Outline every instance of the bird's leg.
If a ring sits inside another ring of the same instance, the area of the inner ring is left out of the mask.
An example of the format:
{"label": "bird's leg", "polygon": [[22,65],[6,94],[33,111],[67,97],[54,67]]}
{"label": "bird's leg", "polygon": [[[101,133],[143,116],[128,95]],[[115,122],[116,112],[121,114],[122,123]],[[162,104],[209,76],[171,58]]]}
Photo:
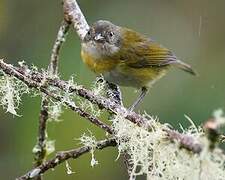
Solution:
{"label": "bird's leg", "polygon": [[108,89],[107,92],[107,96],[113,100],[116,104],[123,105],[122,101],[122,97],[120,89],[118,85],[108,82],[106,82],[107,88]]}
{"label": "bird's leg", "polygon": [[147,94],[148,90],[146,87],[142,87],[141,89],[141,93],[140,94],[136,100],[132,105],[133,106],[129,107],[129,110],[132,111],[138,106],[145,96]]}

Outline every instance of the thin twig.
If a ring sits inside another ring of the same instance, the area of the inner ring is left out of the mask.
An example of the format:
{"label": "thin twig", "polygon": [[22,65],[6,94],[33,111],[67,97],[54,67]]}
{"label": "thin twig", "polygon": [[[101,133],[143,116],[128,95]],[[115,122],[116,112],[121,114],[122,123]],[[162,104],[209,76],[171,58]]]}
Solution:
{"label": "thin twig", "polygon": [[[76,149],[65,151],[60,152],[56,154],[56,156],[52,159],[50,160],[45,162],[39,166],[31,170],[24,175],[16,179],[19,180],[24,180],[33,178],[42,174],[48,170],[53,168],[67,160],[72,158],[75,159],[88,152],[93,148],[89,146],[84,146]],[[103,141],[98,141],[96,144],[96,149],[100,150],[111,146],[116,146],[117,144],[114,138],[110,138],[112,139],[101,140]]]}
{"label": "thin twig", "polygon": [[[47,130],[47,121],[49,117],[48,107],[49,103],[48,97],[45,95],[43,95],[41,104],[41,108],[39,118],[38,140],[36,146],[38,150],[34,152],[35,156],[35,167],[39,166],[44,161],[46,154]],[[50,62],[48,69],[48,73],[50,76],[54,76],[57,75],[58,69],[59,53],[66,36],[69,29],[69,23],[67,23],[64,19],[63,22],[62,22],[58,32],[57,37],[53,46]],[[41,176],[37,176],[36,179],[38,180],[42,179]]]}
{"label": "thin twig", "polygon": [[52,74],[53,76],[57,74],[58,73],[58,69],[59,55],[60,51],[62,46],[65,41],[65,39],[70,27],[70,23],[64,20],[63,20],[60,27],[58,31],[57,37],[53,46],[52,52],[50,60],[49,68],[48,70],[51,76]]}
{"label": "thin twig", "polygon": [[[69,100],[66,99],[58,93],[49,90],[48,86],[55,86],[61,91],[68,92],[68,86],[70,92],[73,92],[82,97],[99,106],[99,108],[103,108],[114,114],[119,115],[125,118],[141,127],[146,126],[148,120],[139,114],[129,111],[125,108],[122,105],[119,91],[115,90],[115,102],[101,96],[97,96],[92,92],[84,88],[78,86],[72,85],[57,78],[59,55],[60,50],[66,35],[69,28],[69,24],[72,23],[80,39],[83,40],[89,28],[88,24],[77,3],[76,0],[63,0],[64,4],[63,6],[64,12],[64,20],[61,25],[53,48],[50,62],[48,70],[48,78],[44,77],[43,74],[27,69],[21,69],[5,63],[0,59],[0,67],[7,75],[15,77],[22,81],[30,87],[38,90],[44,94],[43,97],[39,122],[39,128],[38,145],[41,149],[41,151],[37,153],[36,162],[36,167],[24,175],[17,179],[27,179],[34,178],[41,179],[41,174],[50,169],[62,163],[69,158],[73,158],[75,159],[88,152],[93,148],[89,146],[84,146],[80,148],[58,153],[53,159],[43,162],[46,152],[46,144],[47,129],[46,131],[48,115],[48,98],[52,98],[57,101],[62,102],[69,108],[99,127],[111,134],[113,134],[112,128],[102,122],[94,116],[86,112]],[[170,129],[164,129],[171,141],[178,141],[181,146],[195,153],[199,153],[202,151],[203,145],[190,136],[179,133]],[[97,142],[96,149],[102,149],[109,146],[116,146],[116,142],[114,138]]]}
{"label": "thin twig", "polygon": [[202,144],[198,142],[195,138],[189,135],[182,134],[174,130],[166,129],[163,130],[167,133],[168,137],[171,141],[175,141],[179,142],[180,146],[188,150],[193,152],[194,153],[199,153],[201,152],[203,148]]}
{"label": "thin twig", "polygon": [[[134,112],[131,112],[110,100],[101,96],[96,96],[90,91],[84,88],[76,86],[70,86],[67,82],[57,79],[52,79],[48,79],[47,82],[50,82],[61,90],[67,92],[69,87],[70,92],[76,92],[80,96],[88,100],[93,103],[98,104],[102,108],[104,108],[109,111],[121,116],[137,125],[141,127],[146,124],[140,124],[144,121],[145,122],[149,121],[146,118]],[[50,91],[44,86],[40,83],[42,79],[41,74],[36,72],[32,74],[32,71],[28,69],[22,71],[23,70],[18,71],[18,68],[11,65],[3,62],[3,60],[0,60],[0,69],[6,74],[17,78],[22,81],[30,87],[35,88],[39,90],[55,100],[62,102],[71,109],[79,114],[84,117],[88,118],[89,122],[92,117],[95,122],[97,118],[93,117],[92,115],[88,114],[81,109],[70,102],[65,101],[63,97],[54,93]],[[203,145],[192,137],[184,134],[180,134],[180,133],[170,129],[164,129],[168,136],[171,141],[178,141],[181,147],[183,147],[193,152],[194,153],[198,153],[202,151]],[[32,76],[28,73],[26,72],[31,72]],[[142,121],[140,123],[140,117]]]}
{"label": "thin twig", "polygon": [[[36,167],[40,165],[44,161],[46,154],[46,148],[47,128],[48,110],[48,104],[46,100],[41,100],[43,101],[41,103],[41,108],[39,118],[39,122],[38,127],[39,125],[38,132],[38,141],[36,145],[35,146],[36,151],[35,149],[34,153],[35,157],[34,158],[35,162],[34,166]],[[46,95],[44,95],[43,95],[43,99],[47,99]],[[37,177],[36,180],[41,179],[41,177]]]}

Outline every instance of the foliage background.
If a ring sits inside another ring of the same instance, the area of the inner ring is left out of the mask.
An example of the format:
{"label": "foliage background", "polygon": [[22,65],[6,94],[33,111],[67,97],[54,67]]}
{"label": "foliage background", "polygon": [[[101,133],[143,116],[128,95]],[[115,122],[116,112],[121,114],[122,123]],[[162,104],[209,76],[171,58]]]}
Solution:
{"label": "foliage background", "polygon": [[[161,122],[169,122],[175,127],[188,125],[188,121],[184,118],[184,114],[189,115],[198,126],[209,117],[214,109],[220,108],[225,109],[225,96],[224,92],[225,86],[225,20],[225,1],[221,0],[212,1],[208,0],[169,0],[122,0],[107,1],[101,0],[80,0],[79,3],[90,24],[98,19],[108,19],[116,24],[129,27],[150,36],[175,52],[179,58],[193,66],[199,72],[200,76],[196,78],[177,70],[173,70],[164,78],[156,84],[139,108],[141,112],[145,111],[154,116],[158,116]],[[28,64],[34,64],[41,68],[45,68],[48,64],[51,50],[62,16],[61,1],[51,0],[47,1],[43,0],[32,1],[26,0],[0,0],[0,58],[5,57],[9,63],[15,63],[24,59]],[[37,128],[40,102],[40,98],[24,97],[19,112],[23,117],[14,117],[1,110],[0,121],[0,179],[13,179],[28,170],[32,166],[33,156],[31,151],[36,142]],[[94,168],[90,168],[90,154],[85,155],[78,160],[69,162],[76,173],[70,176],[66,174],[65,165],[59,166],[53,171],[46,173],[46,179],[105,179],[109,180],[120,179],[125,179],[126,175],[122,161],[115,161],[118,151],[109,148],[95,154],[100,164]],[[74,148],[78,145],[76,140],[81,134],[89,129],[100,138],[105,134],[72,112],[65,110],[65,114],[60,118],[64,121],[57,123],[53,122],[49,123],[49,139],[56,139],[56,151]],[[82,62],[80,56],[80,42],[72,29],[62,51],[60,66],[61,78],[68,79],[72,73],[77,75],[76,81],[88,87],[95,78],[94,74],[88,70]],[[136,98],[137,94],[132,88],[122,88],[126,106]]]}

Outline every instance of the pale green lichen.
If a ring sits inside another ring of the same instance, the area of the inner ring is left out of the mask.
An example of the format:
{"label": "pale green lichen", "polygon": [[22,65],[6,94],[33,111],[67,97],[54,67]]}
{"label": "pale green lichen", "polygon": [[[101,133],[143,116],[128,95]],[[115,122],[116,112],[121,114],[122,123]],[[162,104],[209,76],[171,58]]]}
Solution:
{"label": "pale green lichen", "polygon": [[55,140],[47,140],[46,143],[46,154],[48,155],[54,152],[55,150]]}
{"label": "pale green lichen", "polygon": [[184,149],[180,149],[179,143],[173,143],[168,140],[163,129],[169,126],[161,124],[155,119],[150,116],[144,116],[148,118],[148,122],[151,128],[150,129],[141,128],[128,121],[120,116],[116,116],[113,122],[113,128],[117,139],[119,154],[123,153],[127,153],[130,157],[129,161],[131,165],[129,170],[131,179],[139,175],[146,175],[148,180],[154,179],[155,180],[194,180],[222,180],[225,176],[225,156],[217,147],[213,152],[208,150],[207,141],[208,141],[205,137],[201,128],[197,128],[192,122],[191,125],[184,133],[192,136],[197,140],[205,144],[204,149],[201,154],[194,154]]}
{"label": "pale green lichen", "polygon": [[94,152],[96,148],[97,144],[96,142],[97,142],[95,137],[94,137],[90,131],[89,130],[90,134],[89,136],[84,133],[79,139],[82,145],[83,144],[85,146],[89,147],[92,149],[90,150],[91,156],[91,163],[90,161],[91,167],[95,167],[94,166],[99,164],[99,162],[95,159]]}
{"label": "pale green lichen", "polygon": [[67,86],[65,87],[65,91],[63,95],[64,99],[64,101],[71,101],[74,97],[74,93],[70,91],[70,88],[74,86],[76,86],[74,82],[74,78],[72,75],[69,80],[67,82]]}
{"label": "pale green lichen", "polygon": [[68,171],[66,171],[68,175],[74,174],[76,172],[72,171],[72,168],[71,167],[68,162],[69,161],[65,161],[66,169]]}
{"label": "pale green lichen", "polygon": [[37,144],[33,147],[32,152],[33,154],[37,154],[37,153],[41,152],[41,147]]}
{"label": "pale green lichen", "polygon": [[29,93],[29,89],[28,88],[25,84],[20,81],[17,80],[13,77],[3,74],[0,79],[0,100],[1,104],[6,111],[16,116],[18,116],[18,113],[15,111],[17,110],[20,103],[22,94],[27,93]]}
{"label": "pale green lichen", "polygon": [[[90,114],[94,115],[92,116],[99,117],[102,113],[102,112],[96,105],[85,99],[83,99],[79,98],[79,104],[82,110],[83,109],[85,111],[90,112]],[[105,83],[106,83],[102,77],[97,77],[95,82],[92,84],[91,89],[92,93],[96,96],[101,96],[105,95]]]}
{"label": "pale green lichen", "polygon": [[[54,152],[55,150],[55,140],[45,140],[45,145],[46,155],[48,155]],[[39,144],[37,144],[33,147],[32,152],[32,153],[36,154],[42,151],[42,150]]]}
{"label": "pale green lichen", "polygon": [[99,95],[105,95],[106,82],[102,76],[99,77],[98,76],[92,85],[91,89],[94,94],[94,95],[99,96],[97,95],[101,96]]}
{"label": "pale green lichen", "polygon": [[62,121],[60,118],[63,112],[62,107],[62,103],[60,102],[58,102],[50,100],[49,104],[48,105],[48,109],[49,119],[47,120],[52,121],[58,122]]}
{"label": "pale green lichen", "polygon": [[[49,120],[52,121],[57,121],[55,122],[63,121],[60,118],[63,112],[63,105],[66,109],[68,107],[64,105],[66,104],[64,103],[70,104],[70,105],[75,107],[76,106],[74,100],[76,96],[73,92],[70,91],[70,88],[77,85],[74,82],[74,78],[72,75],[71,77],[67,82],[67,86],[65,87],[65,91],[63,91],[60,89],[56,87],[50,86],[48,88],[50,91],[56,93],[62,97],[64,98],[60,101],[57,101],[50,99],[50,101],[48,105],[49,115]],[[56,78],[55,76],[54,78]],[[57,78],[59,78],[58,76]]]}

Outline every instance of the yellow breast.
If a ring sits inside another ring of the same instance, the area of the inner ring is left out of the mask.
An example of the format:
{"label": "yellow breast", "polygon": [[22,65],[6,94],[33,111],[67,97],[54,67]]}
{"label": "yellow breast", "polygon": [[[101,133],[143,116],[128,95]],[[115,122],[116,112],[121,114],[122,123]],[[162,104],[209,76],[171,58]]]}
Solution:
{"label": "yellow breast", "polygon": [[[165,75],[168,70],[168,68],[132,68],[125,65],[121,65],[117,67],[117,72],[119,72],[119,74],[123,75],[123,78],[119,78],[122,79],[127,79],[126,82],[122,83],[125,84],[127,86],[131,86],[140,88],[141,87],[149,87],[153,84],[159,79]],[[128,76],[127,77],[127,78],[124,77]]]}
{"label": "yellow breast", "polygon": [[83,49],[81,52],[81,56],[83,60],[84,63],[93,71],[98,74],[103,74],[101,73],[107,72],[111,70],[115,67],[117,63],[114,60],[105,58],[97,58],[92,56],[85,51]]}

